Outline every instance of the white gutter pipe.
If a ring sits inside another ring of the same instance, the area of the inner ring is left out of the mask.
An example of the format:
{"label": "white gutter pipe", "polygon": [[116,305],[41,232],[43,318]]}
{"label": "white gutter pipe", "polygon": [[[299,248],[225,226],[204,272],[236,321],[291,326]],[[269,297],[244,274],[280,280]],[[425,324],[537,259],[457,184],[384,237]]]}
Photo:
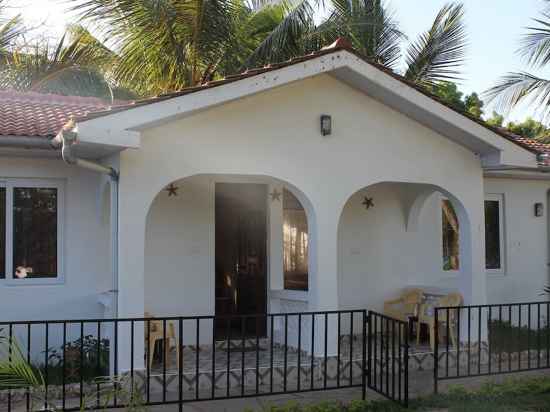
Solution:
{"label": "white gutter pipe", "polygon": [[53,140],[57,145],[61,145],[61,152],[63,160],[68,164],[83,168],[110,176],[110,195],[111,239],[112,273],[112,288],[109,292],[114,293],[113,306],[112,310],[114,319],[118,317],[118,300],[119,294],[118,285],[119,281],[118,266],[118,218],[119,208],[118,204],[119,194],[119,174],[115,169],[98,163],[77,157],[73,150],[74,146],[78,144],[78,136],[73,123],[69,122],[58,134]]}
{"label": "white gutter pipe", "polygon": [[112,274],[112,292],[115,296],[113,300],[113,314],[116,319],[118,316],[118,208],[119,186],[118,182],[119,174],[115,169],[95,162],[77,157],[73,150],[74,145],[78,144],[77,134],[74,130],[74,124],[70,121],[58,134],[55,138],[49,139],[42,137],[16,136],[0,136],[0,148],[5,147],[29,149],[60,150],[63,160],[68,164],[73,165],[104,174],[109,175],[111,184],[110,187],[111,231]]}

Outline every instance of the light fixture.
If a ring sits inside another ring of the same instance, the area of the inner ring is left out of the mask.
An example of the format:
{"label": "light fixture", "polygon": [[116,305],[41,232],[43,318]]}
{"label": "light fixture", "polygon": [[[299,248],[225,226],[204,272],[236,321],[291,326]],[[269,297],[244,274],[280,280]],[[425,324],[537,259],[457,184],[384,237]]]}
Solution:
{"label": "light fixture", "polygon": [[331,134],[332,130],[332,125],[331,116],[329,115],[321,115],[320,118],[320,127],[322,136],[326,136]]}
{"label": "light fixture", "polygon": [[544,213],[544,207],[543,203],[537,202],[539,203],[535,203],[534,207],[534,211],[535,217],[542,217]]}

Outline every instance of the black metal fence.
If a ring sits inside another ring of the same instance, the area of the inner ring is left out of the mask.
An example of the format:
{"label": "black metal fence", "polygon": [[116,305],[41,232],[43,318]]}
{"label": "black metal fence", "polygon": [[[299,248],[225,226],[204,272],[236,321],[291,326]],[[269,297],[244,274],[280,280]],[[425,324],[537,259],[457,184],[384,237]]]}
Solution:
{"label": "black metal fence", "polygon": [[432,328],[435,334],[434,359],[434,391],[438,392],[438,381],[471,377],[522,372],[550,368],[550,301],[539,302],[465,306],[436,308],[434,312],[434,324],[439,326]]}
{"label": "black metal fence", "polygon": [[409,328],[408,323],[391,318],[385,315],[370,311],[368,323],[368,381],[367,386],[371,389],[388,398],[397,401],[407,408],[408,404],[408,378],[409,356]]}
{"label": "black metal fence", "polygon": [[[68,411],[84,407],[91,409],[124,407],[130,403],[141,403],[146,405],[177,404],[181,406],[187,402],[249,397],[357,387],[363,389],[363,397],[367,386],[366,361],[375,372],[367,374],[369,386],[389,397],[407,402],[407,378],[398,373],[407,362],[407,332],[402,323],[364,310],[349,310],[217,317],[211,316],[11,322],[0,323],[0,335],[8,345],[8,356],[15,362],[17,353],[43,377],[44,387],[32,390],[23,386],[0,392],[0,410],[15,411],[28,411],[51,407]],[[366,337],[369,328],[369,336],[378,336],[372,341]]]}

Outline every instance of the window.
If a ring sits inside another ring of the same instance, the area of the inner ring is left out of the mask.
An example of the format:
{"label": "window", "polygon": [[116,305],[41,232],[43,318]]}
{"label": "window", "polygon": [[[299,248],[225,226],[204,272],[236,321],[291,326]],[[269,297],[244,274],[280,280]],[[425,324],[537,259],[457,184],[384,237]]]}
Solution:
{"label": "window", "polygon": [[503,195],[486,195],[486,199],[484,203],[485,215],[485,252],[486,270],[493,272],[500,272],[503,270],[504,262],[504,258],[503,205]]}
{"label": "window", "polygon": [[285,189],[283,193],[283,258],[284,280],[284,288],[292,290],[308,290],[308,230],[307,217],[306,213],[298,199],[289,191]]}
{"label": "window", "polygon": [[443,270],[448,271],[459,270],[459,222],[454,209],[451,203],[448,199],[442,199],[442,222],[443,266]]}
{"label": "window", "polygon": [[14,179],[5,181],[4,185],[0,188],[0,237],[0,277],[16,284],[43,282],[47,283],[58,282],[61,278],[60,263],[61,237],[60,220],[63,191],[62,186],[59,182],[34,181]]}

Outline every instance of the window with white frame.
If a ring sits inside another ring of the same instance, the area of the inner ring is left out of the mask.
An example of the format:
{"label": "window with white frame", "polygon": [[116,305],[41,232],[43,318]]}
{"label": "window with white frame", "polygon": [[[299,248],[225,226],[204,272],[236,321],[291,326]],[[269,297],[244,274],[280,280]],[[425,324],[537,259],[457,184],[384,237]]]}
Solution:
{"label": "window with white frame", "polygon": [[486,194],[484,205],[485,215],[485,256],[486,268],[488,272],[502,272],[504,267],[504,230],[503,207],[503,195],[499,194]]}
{"label": "window with white frame", "polygon": [[63,187],[60,181],[47,181],[12,179],[0,180],[0,278],[19,283],[27,281],[36,282],[53,282],[61,280],[61,216],[63,200]]}

